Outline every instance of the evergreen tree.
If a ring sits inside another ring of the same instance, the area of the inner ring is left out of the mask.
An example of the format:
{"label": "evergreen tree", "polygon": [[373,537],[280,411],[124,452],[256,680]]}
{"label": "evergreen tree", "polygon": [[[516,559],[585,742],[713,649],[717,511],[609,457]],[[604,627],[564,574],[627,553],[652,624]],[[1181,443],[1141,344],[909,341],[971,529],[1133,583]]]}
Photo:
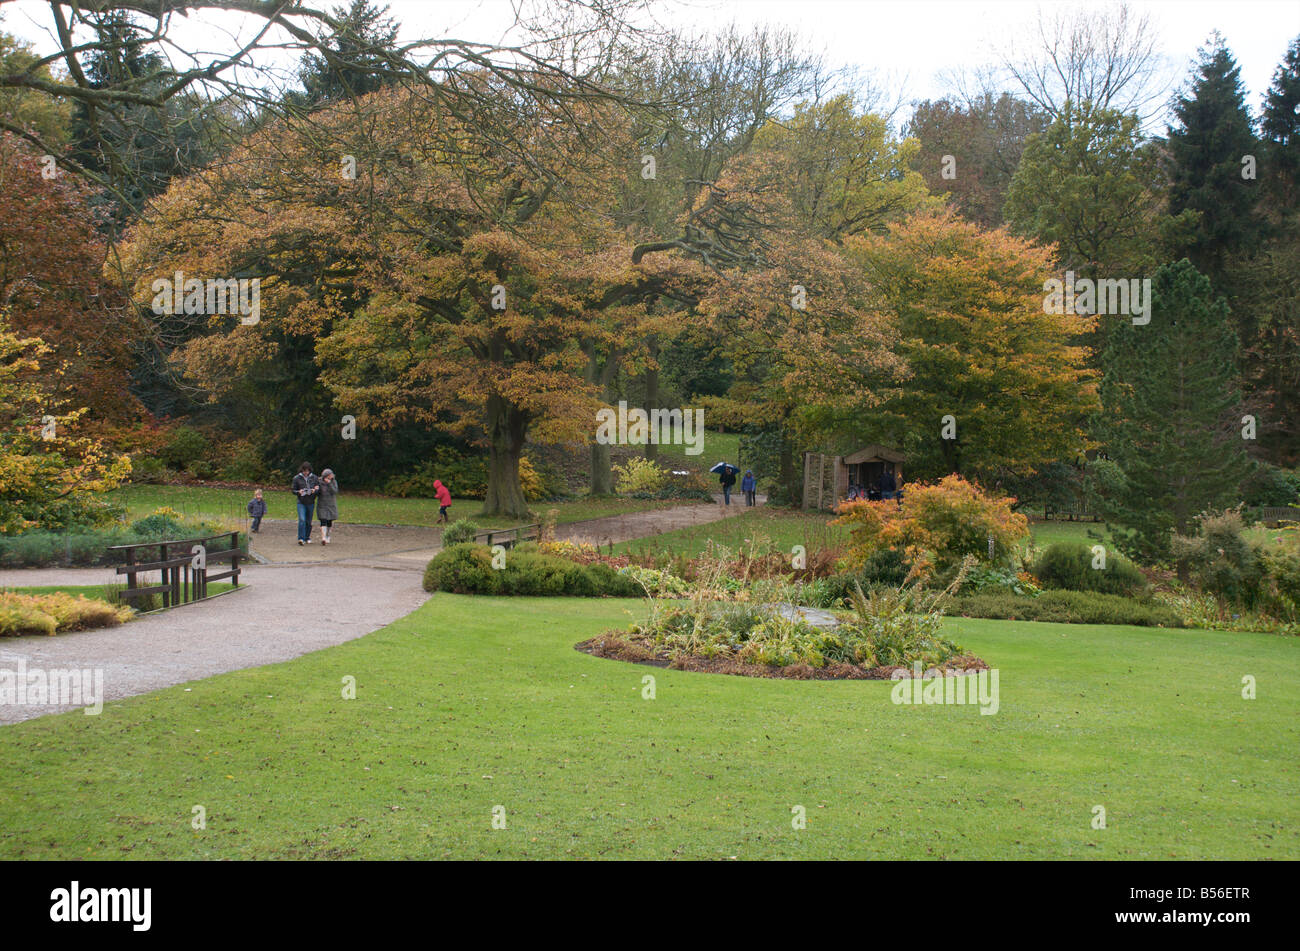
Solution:
{"label": "evergreen tree", "polygon": [[1243,158],[1258,155],[1258,145],[1244,97],[1239,66],[1217,32],[1204,49],[1187,91],[1178,97],[1174,110],[1177,124],[1169,130],[1167,146],[1170,163],[1170,212],[1175,215],[1189,209],[1200,213],[1200,221],[1179,250],[1221,291],[1228,256],[1255,248],[1261,233],[1261,223],[1256,212],[1255,180],[1243,176]]}
{"label": "evergreen tree", "polygon": [[1261,124],[1264,158],[1261,179],[1267,195],[1266,210],[1282,219],[1294,217],[1300,185],[1300,36],[1291,42],[1283,61],[1276,70],[1272,84],[1265,97]]}
{"label": "evergreen tree", "polygon": [[340,22],[340,29],[321,43],[326,55],[309,54],[305,57],[299,76],[304,88],[303,93],[295,97],[304,105],[311,106],[348,97],[358,97],[381,88],[388,80],[389,61],[386,54],[394,50],[398,28],[395,22],[386,16],[389,7],[378,8],[369,0],[352,0],[351,5],[335,7],[332,16]]}
{"label": "evergreen tree", "polygon": [[1234,283],[1241,289],[1233,307],[1250,314],[1255,330],[1253,338],[1242,342],[1247,345],[1245,378],[1260,414],[1259,447],[1262,457],[1278,465],[1293,466],[1300,462],[1300,213],[1300,59],[1300,37],[1291,43],[1265,97],[1261,124],[1262,154],[1260,158],[1260,211],[1267,224],[1267,236],[1260,253],[1245,262]]}
{"label": "evergreen tree", "polygon": [[1099,492],[1098,505],[1122,551],[1142,561],[1161,560],[1168,555],[1171,529],[1186,533],[1193,518],[1204,510],[1235,503],[1240,483],[1250,469],[1240,428],[1239,397],[1234,382],[1237,339],[1226,319],[1226,303],[1213,295],[1209,280],[1186,260],[1159,268],[1153,279],[1150,324],[1119,323],[1111,332],[1103,357],[1102,410],[1099,429],[1117,469]]}
{"label": "evergreen tree", "polygon": [[[97,202],[109,206],[109,229],[116,230],[141,211],[147,199],[162,192],[173,177],[195,170],[207,157],[205,103],[192,92],[174,97],[161,108],[126,102],[104,107],[78,100],[74,105],[71,124],[72,156],[80,165],[116,186],[117,197],[101,196]],[[94,16],[91,22],[97,42],[81,63],[91,88],[106,89],[133,83],[133,91],[145,95],[158,92],[163,85],[164,58],[151,48],[128,14],[113,12]]]}

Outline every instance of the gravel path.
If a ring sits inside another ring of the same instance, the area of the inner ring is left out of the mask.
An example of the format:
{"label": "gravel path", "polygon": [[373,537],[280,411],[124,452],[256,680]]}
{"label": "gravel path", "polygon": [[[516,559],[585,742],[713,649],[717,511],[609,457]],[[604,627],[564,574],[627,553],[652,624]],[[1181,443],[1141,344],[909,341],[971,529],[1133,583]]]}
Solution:
{"label": "gravel path", "polygon": [[[245,565],[241,578],[249,587],[202,602],[147,616],[118,627],[44,637],[0,638],[0,671],[88,670],[103,672],[103,700],[114,700],[230,671],[283,661],[365,635],[411,612],[427,598],[421,587],[423,567],[440,548],[440,531],[431,528],[336,524],[333,545],[296,546],[295,521],[265,520],[251,547],[263,563]],[[747,510],[743,503],[723,506],[719,495],[716,504],[696,504],[601,518],[557,527],[558,538],[599,544],[615,543],[736,516]],[[0,570],[0,587],[122,583],[112,568]],[[67,709],[56,705],[0,703],[0,725]]]}
{"label": "gravel path", "polygon": [[[114,700],[230,671],[283,661],[365,635],[411,612],[426,599],[419,572],[386,570],[354,565],[325,564],[308,566],[249,565],[245,572],[249,587],[213,599],[144,617],[118,627],[44,637],[0,638],[0,669],[54,670],[83,669],[102,670],[104,700]],[[99,584],[114,577],[103,569],[56,569],[0,572],[0,586],[59,584]],[[61,706],[0,703],[0,725],[67,709]]]}
{"label": "gravel path", "polygon": [[[733,493],[732,505],[723,505],[721,493],[716,495],[714,504],[698,504],[678,506],[666,509],[643,511],[560,525],[556,529],[557,539],[600,546],[653,536],[678,529],[714,522],[742,514],[747,510],[741,493]],[[755,498],[760,506],[766,503],[766,496],[759,495]]]}

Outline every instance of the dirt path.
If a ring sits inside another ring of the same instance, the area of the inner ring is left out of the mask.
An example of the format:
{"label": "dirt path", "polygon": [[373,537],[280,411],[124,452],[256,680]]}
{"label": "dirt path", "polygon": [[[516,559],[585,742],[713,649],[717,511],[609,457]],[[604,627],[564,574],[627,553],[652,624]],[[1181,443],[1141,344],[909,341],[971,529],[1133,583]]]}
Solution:
{"label": "dirt path", "polygon": [[[245,572],[249,587],[206,601],[143,617],[119,627],[43,637],[0,638],[0,669],[15,671],[23,661],[29,670],[101,669],[105,699],[113,700],[234,670],[279,662],[363,636],[409,613],[426,600],[419,573],[346,565],[322,564],[307,566],[250,565]],[[0,585],[98,584],[114,578],[106,569],[56,569],[0,572]],[[60,706],[0,703],[0,725],[66,709]]]}

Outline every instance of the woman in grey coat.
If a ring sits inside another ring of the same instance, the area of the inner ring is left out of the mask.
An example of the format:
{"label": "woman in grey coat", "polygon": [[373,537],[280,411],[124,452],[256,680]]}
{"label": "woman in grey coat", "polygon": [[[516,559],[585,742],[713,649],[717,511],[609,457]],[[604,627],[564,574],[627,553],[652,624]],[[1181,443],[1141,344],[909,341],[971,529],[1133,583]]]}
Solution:
{"label": "woman in grey coat", "polygon": [[327,468],[322,472],[317,499],[316,510],[321,529],[321,541],[323,545],[329,545],[332,522],[338,518],[337,500],[339,489],[338,482],[332,470]]}

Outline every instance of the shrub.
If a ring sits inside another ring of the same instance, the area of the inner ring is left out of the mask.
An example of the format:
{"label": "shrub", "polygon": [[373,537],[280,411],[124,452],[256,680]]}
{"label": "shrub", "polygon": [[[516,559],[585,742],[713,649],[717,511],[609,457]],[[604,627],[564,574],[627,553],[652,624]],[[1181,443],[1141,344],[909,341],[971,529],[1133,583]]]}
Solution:
{"label": "shrub", "polygon": [[1300,501],[1300,473],[1284,469],[1264,463],[1259,465],[1242,486],[1242,498],[1246,505],[1253,507],[1279,507],[1293,505]]}
{"label": "shrub", "polygon": [[[121,525],[100,529],[85,528],[64,533],[36,531],[14,536],[0,536],[0,568],[17,568],[63,566],[74,567],[118,564],[124,560],[119,553],[108,553],[108,547],[165,540],[169,534],[178,539],[200,537],[220,534],[225,530],[220,526],[204,522],[186,524],[177,522],[174,533],[143,534]],[[240,544],[241,550],[247,551],[247,538],[241,534]]]}
{"label": "shrub", "polygon": [[987,558],[990,535],[993,539],[993,561],[1008,560],[1015,544],[1029,535],[1027,518],[1011,510],[1016,500],[1010,497],[994,497],[954,474],[934,484],[909,484],[901,505],[891,500],[845,502],[839,508],[840,518],[830,524],[850,526],[849,560],[854,565],[864,565],[875,552],[884,548],[898,550],[912,565],[930,563],[940,569],[950,568],[969,555]]}
{"label": "shrub", "polygon": [[468,519],[459,519],[448,525],[443,531],[442,542],[444,547],[472,542],[481,529],[478,524]]}
{"label": "shrub", "polygon": [[1048,546],[1034,564],[1032,573],[1044,587],[1074,591],[1089,591],[1126,596],[1138,596],[1147,592],[1149,586],[1144,576],[1131,562],[1117,557],[1107,557],[1104,568],[1093,568],[1094,554],[1090,547],[1077,543],[1059,542]]}
{"label": "shrub", "polygon": [[1234,605],[1251,608],[1260,600],[1265,579],[1265,571],[1257,550],[1243,535],[1244,524],[1239,510],[1228,510],[1221,513],[1206,513],[1198,517],[1196,534],[1192,536],[1175,535],[1173,539],[1173,556],[1180,576],[1200,589]]}
{"label": "shrub", "polygon": [[1261,557],[1269,584],[1271,607],[1275,613],[1292,617],[1300,617],[1300,550],[1282,548],[1277,550],[1265,550]]}
{"label": "shrub", "polygon": [[498,571],[493,569],[491,551],[485,546],[470,544],[459,544],[445,548],[429,562],[424,575],[423,586],[426,591],[432,592],[442,590],[456,593],[495,594],[500,591],[500,577]]}
{"label": "shrub", "polygon": [[1020,596],[1008,591],[990,590],[954,598],[948,608],[948,614],[984,618],[1049,622],[1174,627],[1185,626],[1179,613],[1166,605],[1095,592],[1077,592],[1057,589],[1044,591],[1037,597]]}
{"label": "shrub", "polygon": [[174,474],[160,458],[142,453],[136,453],[131,456],[131,468],[130,481],[143,484],[157,484],[167,482]]}
{"label": "shrub", "polygon": [[424,589],[431,592],[441,590],[457,593],[522,596],[632,597],[642,594],[642,589],[633,578],[601,563],[585,565],[539,551],[536,545],[521,545],[507,553],[504,568],[493,569],[491,549],[481,545],[461,544],[445,549],[430,561],[424,576]]}
{"label": "shrub", "polygon": [[255,444],[247,440],[241,440],[229,446],[220,454],[224,461],[219,470],[220,478],[226,481],[251,483],[266,482],[268,473],[266,465],[261,453]]}
{"label": "shrub", "polygon": [[172,434],[160,452],[160,458],[171,468],[177,470],[189,469],[193,463],[206,460],[210,449],[210,443],[207,437],[192,427],[179,426]]}
{"label": "shrub", "polygon": [[61,592],[53,592],[45,594],[0,593],[0,636],[19,636],[27,634],[53,635],[58,632],[79,630],[116,625],[130,619],[135,613],[128,607],[115,606],[104,601]]}
{"label": "shrub", "polygon": [[130,526],[130,530],[137,535],[156,537],[163,539],[173,538],[178,540],[186,537],[186,530],[177,516],[167,512],[157,511],[150,515],[135,522]]}
{"label": "shrub", "polygon": [[549,494],[546,490],[542,476],[527,456],[522,456],[519,461],[519,476],[521,489],[527,501],[536,501],[546,498]]}
{"label": "shrub", "polygon": [[664,489],[668,476],[658,465],[642,456],[630,457],[624,465],[617,465],[612,468],[617,475],[617,491],[622,494],[647,493],[655,494]]}

